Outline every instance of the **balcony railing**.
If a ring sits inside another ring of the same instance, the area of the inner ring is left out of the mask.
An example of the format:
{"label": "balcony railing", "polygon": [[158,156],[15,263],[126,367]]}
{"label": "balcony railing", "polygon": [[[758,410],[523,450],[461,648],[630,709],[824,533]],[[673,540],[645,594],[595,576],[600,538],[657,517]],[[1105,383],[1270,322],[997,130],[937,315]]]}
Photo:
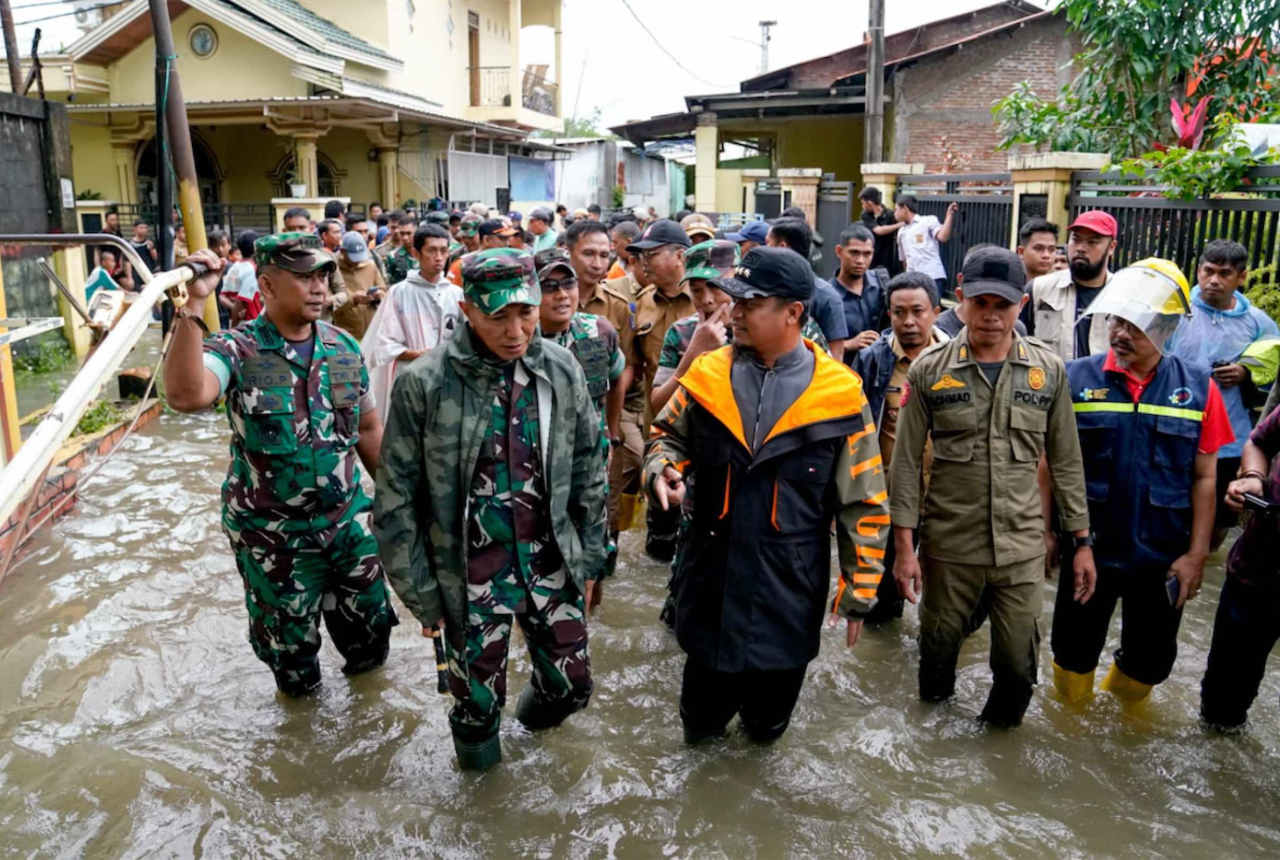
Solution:
{"label": "balcony railing", "polygon": [[[471,76],[471,105],[477,107],[511,107],[513,103],[510,67],[473,67],[469,69]],[[524,70],[520,100],[521,107],[552,117],[557,117],[558,85],[529,70]]]}

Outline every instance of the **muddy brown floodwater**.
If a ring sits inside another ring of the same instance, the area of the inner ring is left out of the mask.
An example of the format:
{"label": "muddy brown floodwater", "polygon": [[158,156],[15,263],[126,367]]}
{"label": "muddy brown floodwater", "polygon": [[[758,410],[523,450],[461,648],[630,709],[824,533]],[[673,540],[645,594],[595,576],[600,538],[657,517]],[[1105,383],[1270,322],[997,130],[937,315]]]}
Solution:
{"label": "muddy brown floodwater", "polygon": [[[843,632],[827,630],[788,733],[772,748],[755,747],[738,734],[708,748],[686,749],[675,709],[683,655],[657,620],[667,573],[642,555],[637,534],[624,535],[621,567],[590,630],[597,689],[589,708],[560,728],[533,737],[506,713],[503,764],[484,776],[457,772],[446,717],[449,700],[435,693],[431,646],[409,622],[397,628],[386,668],[352,680],[340,675],[340,658],[327,642],[322,653],[325,682],[319,694],[301,701],[283,700],[249,648],[240,583],[218,522],[218,493],[227,457],[225,416],[167,416],[136,433],[67,518],[32,541],[0,590],[0,857],[548,857],[806,858],[959,856],[974,857],[1275,857],[1280,855],[1280,671],[1273,660],[1247,734],[1226,739],[1197,727],[1198,692],[1222,579],[1222,553],[1213,558],[1203,594],[1185,616],[1174,676],[1156,691],[1144,717],[1126,717],[1105,693],[1080,711],[1063,705],[1050,692],[1047,640],[1041,654],[1041,682],[1022,729],[990,732],[974,721],[989,686],[987,627],[964,648],[957,701],[940,707],[921,704],[915,690],[917,614],[866,635],[853,653],[842,647]],[[512,658],[512,691],[527,683],[530,662],[522,655]]]}

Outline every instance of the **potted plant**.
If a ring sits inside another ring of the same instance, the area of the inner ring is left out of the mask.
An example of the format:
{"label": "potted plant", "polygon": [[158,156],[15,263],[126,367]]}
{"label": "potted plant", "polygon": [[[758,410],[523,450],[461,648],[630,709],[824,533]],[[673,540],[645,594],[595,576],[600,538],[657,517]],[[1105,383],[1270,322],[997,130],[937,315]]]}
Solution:
{"label": "potted plant", "polygon": [[285,181],[289,186],[292,198],[304,198],[307,194],[307,185],[304,178],[297,169],[296,162],[289,167],[285,174]]}

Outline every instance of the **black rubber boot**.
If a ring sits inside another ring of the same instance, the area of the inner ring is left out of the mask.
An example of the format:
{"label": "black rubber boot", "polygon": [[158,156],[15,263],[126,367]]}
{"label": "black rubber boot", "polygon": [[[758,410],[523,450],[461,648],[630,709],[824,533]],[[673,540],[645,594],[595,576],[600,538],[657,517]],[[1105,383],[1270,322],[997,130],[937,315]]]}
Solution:
{"label": "black rubber boot", "polygon": [[370,645],[368,649],[363,649],[347,654],[347,661],[341,671],[348,676],[355,675],[380,667],[384,664],[389,654],[389,630],[387,639]]}
{"label": "black rubber boot", "polygon": [[552,728],[560,724],[575,710],[570,699],[557,700],[549,702],[539,701],[531,684],[524,688],[517,702],[516,717],[525,727],[533,731],[537,731]]}
{"label": "black rubber boot", "polygon": [[476,741],[465,740],[454,735],[454,746],[460,768],[466,770],[485,771],[502,761],[501,745],[499,736],[495,733],[489,738]]}
{"label": "black rubber boot", "polygon": [[313,666],[301,668],[292,667],[275,670],[273,674],[278,688],[282,693],[295,698],[305,696],[316,690],[321,685],[321,676],[318,663]]}

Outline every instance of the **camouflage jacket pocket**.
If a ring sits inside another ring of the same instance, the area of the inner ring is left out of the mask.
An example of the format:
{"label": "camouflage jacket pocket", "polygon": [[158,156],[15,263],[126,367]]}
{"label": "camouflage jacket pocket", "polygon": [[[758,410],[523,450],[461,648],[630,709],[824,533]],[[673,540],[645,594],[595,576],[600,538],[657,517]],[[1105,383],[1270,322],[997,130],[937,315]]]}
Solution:
{"label": "camouflage jacket pocket", "polygon": [[294,453],[299,445],[294,425],[294,397],[292,388],[273,388],[269,389],[256,389],[246,392],[242,397],[246,449],[251,452],[272,455],[284,455]]}

